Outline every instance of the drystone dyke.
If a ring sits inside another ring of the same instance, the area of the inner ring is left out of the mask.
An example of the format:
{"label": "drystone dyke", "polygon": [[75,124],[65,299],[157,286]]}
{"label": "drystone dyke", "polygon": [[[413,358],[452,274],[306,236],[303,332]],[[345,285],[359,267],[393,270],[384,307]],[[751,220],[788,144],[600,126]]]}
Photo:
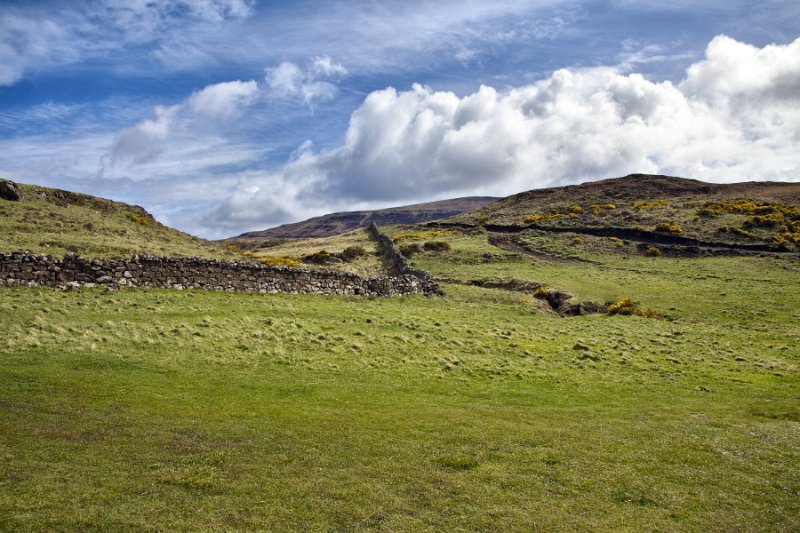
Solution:
{"label": "drystone dyke", "polygon": [[411,267],[405,257],[390,237],[382,233],[374,222],[369,225],[368,230],[371,235],[384,250],[390,261],[398,273],[402,275],[409,275],[428,280],[434,283],[429,272]]}
{"label": "drystone dyke", "polygon": [[222,261],[197,258],[169,258],[141,255],[125,260],[88,259],[69,253],[62,259],[22,252],[9,254],[0,254],[0,285],[11,286],[91,287],[96,286],[189,289],[270,293],[325,294],[379,296],[392,296],[412,294],[440,294],[439,286],[431,277],[419,277],[410,272],[402,272],[396,276],[364,278],[351,273],[268,266],[254,263]]}

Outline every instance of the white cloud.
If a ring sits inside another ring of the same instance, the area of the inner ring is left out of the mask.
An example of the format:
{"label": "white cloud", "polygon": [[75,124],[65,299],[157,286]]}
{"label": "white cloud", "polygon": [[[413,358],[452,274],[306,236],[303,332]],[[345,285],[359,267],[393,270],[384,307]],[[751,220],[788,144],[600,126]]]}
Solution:
{"label": "white cloud", "polygon": [[226,120],[239,116],[244,108],[253,103],[258,93],[258,84],[253,80],[245,82],[239,81],[224,82],[208,86],[192,95],[188,100],[188,104],[194,113],[213,119],[221,119]]}
{"label": "white cloud", "polygon": [[[185,230],[217,238],[336,210],[381,206],[471,194],[500,194],[641,172],[663,173],[720,182],[747,180],[800,181],[800,41],[758,48],[719,36],[709,44],[703,59],[689,67],[681,83],[656,82],[618,67],[562,69],[532,84],[503,90],[487,86],[465,96],[417,85],[403,92],[390,88],[372,92],[352,114],[342,142],[331,149],[315,149],[309,141],[298,148],[281,168],[262,168],[270,145],[239,132],[268,111],[274,100],[259,98],[262,90],[274,97],[316,101],[324,87],[314,85],[346,74],[332,62],[312,60],[304,70],[289,61],[270,71],[262,88],[254,81],[232,81],[205,87],[175,105],[157,108],[153,116],[118,134],[108,159],[116,163],[100,174],[87,168],[89,158],[97,161],[102,139],[93,137],[90,150],[73,142],[58,147],[42,139],[0,141],[0,152],[22,154],[16,165],[0,168],[8,176],[23,176],[27,169],[76,177],[100,175],[106,183],[127,179],[147,186],[136,187],[140,200]],[[248,119],[227,121],[248,111]],[[47,152],[59,155],[44,165]],[[82,150],[91,156],[75,157]]]}
{"label": "white cloud", "polygon": [[157,106],[155,110],[156,117],[152,119],[147,119],[121,133],[111,149],[112,164],[119,161],[128,161],[133,164],[143,164],[153,160],[163,151],[163,144],[170,132],[175,117],[179,109],[179,105],[169,107]]}
{"label": "white cloud", "polygon": [[[120,133],[113,145],[109,154],[112,167],[119,165],[135,166],[152,163],[167,149],[173,152],[170,159],[177,159],[179,154],[188,157],[187,151],[193,154],[192,164],[196,164],[198,159],[205,161],[207,158],[196,152],[195,146],[205,143],[208,150],[213,145],[220,144],[216,131],[229,123],[231,119],[238,117],[257,100],[259,92],[258,84],[253,80],[244,82],[240,81],[224,82],[207,86],[195,92],[183,102],[170,106],[157,106],[154,111],[156,116],[152,119],[146,119]],[[220,159],[218,154],[215,158],[219,164],[228,164],[232,162]],[[187,167],[192,165],[185,161],[181,164]]]}
{"label": "white cloud", "polygon": [[534,84],[501,92],[486,86],[465,98],[416,85],[409,91],[384,90],[371,93],[352,116],[343,145],[323,152],[307,152],[283,169],[287,175],[315,176],[313,187],[300,193],[304,198],[327,195],[358,200],[410,200],[437,196],[482,192],[505,193],[532,188],[642,172],[657,172],[717,181],[750,180],[799,180],[800,160],[800,39],[786,46],[773,45],[760,49],[721,36],[709,43],[705,59],[689,67],[685,81],[676,86],[670,82],[654,83],[637,74],[623,74],[616,68],[563,69]]}
{"label": "white cloud", "polygon": [[[220,31],[224,22],[241,20],[251,15],[253,2],[246,0],[170,0],[155,2],[147,0],[101,0],[92,2],[76,2],[66,8],[56,9],[51,6],[28,6],[0,5],[0,86],[13,85],[29,73],[75,63],[90,58],[106,58],[125,50],[166,40],[185,31],[203,34],[207,31]],[[154,54],[166,62],[172,56],[160,48]],[[129,64],[119,68],[130,68]]]}
{"label": "white cloud", "polygon": [[338,94],[338,88],[328,80],[342,77],[346,75],[348,71],[345,67],[333,61],[327,56],[313,58],[307,69],[303,70],[293,62],[285,61],[273,68],[265,69],[265,81],[273,98],[290,99],[299,99],[312,110],[315,104],[333,100]]}

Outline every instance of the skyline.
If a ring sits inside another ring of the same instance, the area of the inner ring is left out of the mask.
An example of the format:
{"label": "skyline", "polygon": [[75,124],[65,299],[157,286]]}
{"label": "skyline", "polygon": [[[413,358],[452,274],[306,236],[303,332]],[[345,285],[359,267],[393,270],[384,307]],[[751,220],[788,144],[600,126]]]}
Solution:
{"label": "skyline", "polygon": [[166,224],[207,238],[221,238],[337,211],[377,208],[470,195],[501,196],[534,188],[569,184],[642,172],[670,174],[716,182],[751,180],[800,181],[800,7],[789,1],[688,3],[659,1],[425,2],[258,3],[241,0],[209,0],[194,2],[86,2],[79,9],[67,2],[5,2],[0,12],[0,178],[68,189],[141,205]]}

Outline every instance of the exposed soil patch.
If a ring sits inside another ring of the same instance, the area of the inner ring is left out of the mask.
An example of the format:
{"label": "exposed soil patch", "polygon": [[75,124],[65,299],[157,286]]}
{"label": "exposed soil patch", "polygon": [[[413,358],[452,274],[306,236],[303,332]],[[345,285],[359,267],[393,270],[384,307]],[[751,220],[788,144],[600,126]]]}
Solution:
{"label": "exposed soil patch", "polygon": [[484,279],[462,280],[447,278],[436,278],[435,281],[440,282],[489,288],[526,293],[536,298],[547,302],[552,311],[562,316],[576,316],[599,313],[606,313],[608,309],[606,305],[588,301],[577,303],[571,302],[572,296],[564,292],[552,289],[548,289],[540,283],[513,278],[509,279]]}

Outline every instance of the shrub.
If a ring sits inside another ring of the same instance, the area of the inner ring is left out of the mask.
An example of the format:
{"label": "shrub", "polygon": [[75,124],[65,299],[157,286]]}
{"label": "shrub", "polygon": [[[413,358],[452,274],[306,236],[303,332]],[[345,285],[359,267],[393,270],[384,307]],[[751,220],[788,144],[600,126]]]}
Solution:
{"label": "shrub", "polygon": [[605,205],[606,209],[613,210],[617,208],[617,206],[616,205],[612,203],[609,203]]}
{"label": "shrub", "polygon": [[572,245],[577,245],[582,243],[583,242],[581,237],[577,236],[571,240]]}
{"label": "shrub", "polygon": [[755,215],[751,216],[745,221],[744,226],[745,228],[752,227],[758,227],[775,228],[781,226],[785,226],[785,221],[784,216],[780,213],[772,213],[765,215]]}
{"label": "shrub", "polygon": [[446,241],[441,240],[439,241],[433,241],[425,242],[423,246],[424,250],[434,252],[446,252],[451,249],[451,245]]}
{"label": "shrub", "polygon": [[144,217],[138,215],[132,214],[129,219],[136,223],[142,225],[148,225],[149,223],[148,219]]}
{"label": "shrub", "polygon": [[569,212],[573,214],[579,214],[583,212],[583,208],[579,205],[578,204],[574,204],[569,207]]}
{"label": "shrub", "polygon": [[239,247],[235,244],[229,244],[225,246],[229,251],[237,253],[240,253],[241,251]]}
{"label": "shrub", "polygon": [[748,231],[744,229],[732,226],[721,226],[718,231],[723,233],[727,232],[742,236],[748,238],[758,238],[755,234]]}
{"label": "shrub", "polygon": [[645,255],[653,257],[661,256],[662,254],[661,250],[657,247],[655,246],[651,246],[646,249],[645,254]]}
{"label": "shrub", "polygon": [[350,246],[346,248],[339,254],[341,258],[347,261],[352,261],[360,257],[367,255],[366,250],[361,246]]}
{"label": "shrub", "polygon": [[526,216],[523,220],[524,222],[529,224],[544,221],[556,219],[564,217],[569,215],[562,213],[549,213],[551,214],[536,215],[532,215]]}
{"label": "shrub", "polygon": [[270,266],[275,266],[288,267],[295,268],[300,267],[301,263],[294,259],[287,257],[279,256],[281,257],[270,257],[262,259],[260,262],[265,265]]}
{"label": "shrub", "polygon": [[660,207],[663,207],[667,205],[667,201],[663,199],[657,200],[644,201],[636,203],[633,207],[637,210],[652,209]]}
{"label": "shrub", "polygon": [[324,264],[330,262],[332,258],[330,253],[323,249],[303,257],[303,261],[306,262],[316,264]]}
{"label": "shrub", "polygon": [[682,233],[682,229],[679,225],[672,223],[663,222],[656,225],[655,230],[659,232],[663,232],[677,235]]}
{"label": "shrub", "polygon": [[616,247],[620,248],[624,246],[624,242],[620,239],[618,237],[612,236],[608,238]]}
{"label": "shrub", "polygon": [[664,318],[660,314],[651,309],[641,307],[639,302],[627,297],[619,301],[608,306],[608,315],[640,316],[646,318]]}
{"label": "shrub", "polygon": [[403,245],[399,247],[401,254],[407,257],[410,257],[414,255],[422,252],[422,249],[420,245],[416,243],[413,244]]}
{"label": "shrub", "polygon": [[550,290],[544,286],[540,286],[542,287],[539,287],[534,291],[533,296],[540,299],[544,299],[550,294]]}

